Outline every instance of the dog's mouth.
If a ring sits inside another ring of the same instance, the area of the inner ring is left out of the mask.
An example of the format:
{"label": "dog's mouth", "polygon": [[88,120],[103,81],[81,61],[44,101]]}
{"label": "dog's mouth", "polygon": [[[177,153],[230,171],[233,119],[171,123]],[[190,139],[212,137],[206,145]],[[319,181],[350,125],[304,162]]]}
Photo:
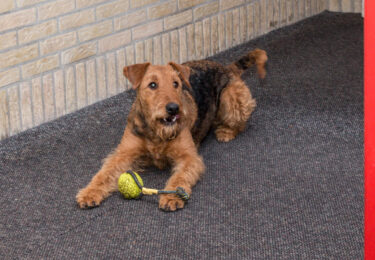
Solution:
{"label": "dog's mouth", "polygon": [[167,117],[160,119],[160,122],[165,125],[169,126],[173,125],[177,122],[180,117],[177,113],[176,115],[171,115]]}

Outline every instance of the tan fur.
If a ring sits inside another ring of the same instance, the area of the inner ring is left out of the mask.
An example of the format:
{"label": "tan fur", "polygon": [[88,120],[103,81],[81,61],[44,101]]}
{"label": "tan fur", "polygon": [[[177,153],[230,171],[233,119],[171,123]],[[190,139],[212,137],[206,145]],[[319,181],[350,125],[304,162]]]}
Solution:
{"label": "tan fur", "polygon": [[[163,66],[155,66],[147,63],[130,66],[124,68],[124,74],[131,82],[137,92],[137,96],[128,117],[127,125],[120,143],[113,153],[106,158],[102,167],[86,187],[80,190],[76,197],[78,205],[82,208],[97,206],[117,188],[117,181],[120,174],[130,169],[154,165],[162,169],[169,165],[172,165],[172,174],[165,186],[165,190],[173,190],[181,186],[191,195],[192,189],[203,173],[205,168],[203,161],[197,150],[198,144],[194,143],[191,131],[197,119],[197,107],[191,95],[181,87],[183,82],[190,87],[188,79],[190,71],[189,67],[173,63]],[[229,65],[230,81],[221,94],[220,104],[215,121],[216,129],[216,136],[219,141],[226,142],[232,140],[240,132],[244,130],[246,122],[255,108],[256,104],[244,82],[240,78],[241,71],[233,65]],[[163,210],[173,211],[184,207],[184,201],[174,195],[160,195],[159,206]],[[178,104],[180,117],[178,123],[168,126],[163,125],[161,120],[167,117],[166,105],[171,102]],[[257,62],[258,71],[263,76],[264,62]],[[150,82],[154,82],[159,86],[155,89],[150,89]],[[177,88],[173,87],[174,82],[179,83]]]}
{"label": "tan fur", "polygon": [[218,141],[227,142],[235,138],[237,134],[243,131],[245,127],[247,121],[254,110],[256,106],[256,102],[253,98],[249,90],[241,79],[234,79],[223,91],[220,102],[220,106],[217,114],[216,123],[217,127],[215,133]]}

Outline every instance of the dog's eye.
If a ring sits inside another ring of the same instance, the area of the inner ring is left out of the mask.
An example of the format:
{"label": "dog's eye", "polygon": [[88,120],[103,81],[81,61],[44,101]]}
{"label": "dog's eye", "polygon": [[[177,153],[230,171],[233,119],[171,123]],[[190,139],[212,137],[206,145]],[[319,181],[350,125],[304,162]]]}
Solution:
{"label": "dog's eye", "polygon": [[176,89],[179,85],[177,81],[174,81],[173,84],[173,85]]}
{"label": "dog's eye", "polygon": [[157,84],[154,82],[152,82],[147,86],[152,89],[156,89],[157,88]]}

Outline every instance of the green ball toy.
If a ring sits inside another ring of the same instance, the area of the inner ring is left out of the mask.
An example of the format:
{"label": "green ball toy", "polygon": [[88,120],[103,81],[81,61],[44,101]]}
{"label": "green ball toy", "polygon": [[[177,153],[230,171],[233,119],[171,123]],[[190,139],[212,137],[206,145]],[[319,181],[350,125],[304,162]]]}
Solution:
{"label": "green ball toy", "polygon": [[189,200],[190,196],[182,187],[177,187],[177,189],[168,191],[169,190],[160,190],[147,188],[143,187],[143,181],[137,173],[133,171],[128,171],[125,173],[121,174],[118,180],[118,189],[123,196],[127,199],[135,199],[139,198],[143,195],[149,195],[170,194],[174,194],[180,198],[185,201]]}
{"label": "green ball toy", "polygon": [[[127,199],[134,199],[138,198],[141,194],[142,190],[137,184],[133,177],[130,173],[127,172],[122,174],[121,175],[118,180],[118,188],[121,194]],[[143,186],[143,182],[140,176],[135,172],[133,172],[134,174],[137,178],[139,183]]]}

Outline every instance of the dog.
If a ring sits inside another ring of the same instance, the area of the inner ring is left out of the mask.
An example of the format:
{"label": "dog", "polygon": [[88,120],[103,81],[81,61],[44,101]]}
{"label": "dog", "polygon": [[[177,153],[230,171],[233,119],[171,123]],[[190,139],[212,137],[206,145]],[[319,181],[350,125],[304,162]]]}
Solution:
{"label": "dog", "polygon": [[[221,142],[227,142],[233,139],[244,130],[246,123],[256,106],[256,102],[253,98],[249,89],[241,78],[241,74],[249,67],[256,66],[259,78],[264,78],[266,74],[265,65],[268,58],[266,52],[260,49],[255,49],[235,62],[227,66],[208,60],[191,61],[181,64],[170,62],[166,65],[153,65],[149,63],[137,64],[124,67],[123,74],[129,80],[137,94],[128,116],[127,123],[123,136],[117,148],[105,159],[102,167],[86,187],[80,190],[76,196],[76,200],[80,208],[89,208],[97,206],[113,192],[117,190],[117,181],[120,174],[131,169],[142,168],[152,165],[162,169],[172,165],[172,174],[165,186],[165,190],[174,190],[180,186],[190,195],[193,187],[200,178],[205,168],[202,158],[198,153],[198,146],[213,126],[217,140]],[[159,200],[159,208],[166,211],[173,211],[183,208],[185,202],[174,194],[161,194]]]}

